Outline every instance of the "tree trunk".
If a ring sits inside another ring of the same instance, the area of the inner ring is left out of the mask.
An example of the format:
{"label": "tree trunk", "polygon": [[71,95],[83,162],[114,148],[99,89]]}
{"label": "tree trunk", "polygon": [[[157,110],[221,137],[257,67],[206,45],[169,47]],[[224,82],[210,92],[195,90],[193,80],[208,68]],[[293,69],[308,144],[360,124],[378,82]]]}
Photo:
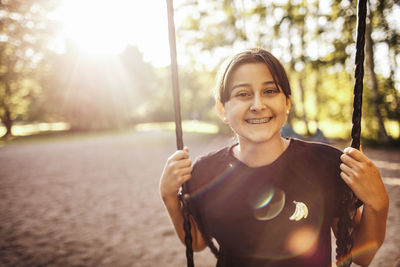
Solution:
{"label": "tree trunk", "polygon": [[10,113],[8,109],[6,109],[5,114],[5,115],[2,119],[2,121],[4,125],[6,128],[6,132],[4,136],[3,137],[7,138],[12,136],[12,126],[13,122],[12,122]]}
{"label": "tree trunk", "polygon": [[[306,112],[305,93],[304,85],[303,83],[304,77],[304,73],[306,70],[306,63],[302,60],[304,66],[303,70],[300,71],[299,76],[298,83],[299,81],[299,86],[301,94],[302,110],[302,119],[305,125],[306,131],[307,131],[307,135],[310,136],[311,134],[309,128],[309,124]],[[301,49],[302,57],[303,60],[305,42],[304,36],[305,34],[305,27],[304,22],[301,26]]]}
{"label": "tree trunk", "polygon": [[[398,65],[396,59],[396,54],[394,51],[390,51],[392,52],[389,52],[391,56],[390,55],[391,62],[390,66],[391,70],[390,79],[390,90],[392,91],[392,95],[394,96],[395,107],[394,109],[397,116],[395,116],[395,121],[396,119],[399,128],[400,130],[400,101],[398,92],[395,86],[394,78],[395,76],[395,71],[398,67]],[[400,135],[398,138],[400,139]],[[388,41],[387,44],[389,45]]]}
{"label": "tree trunk", "polygon": [[[389,143],[389,138],[385,129],[383,117],[379,108],[379,94],[377,80],[374,70],[374,62],[373,45],[373,41],[371,35],[371,27],[370,22],[366,25],[365,40],[365,53],[366,67],[366,71],[368,75],[370,87],[371,89],[372,103],[374,106],[375,115],[378,121],[378,139],[384,143]],[[369,21],[372,19],[371,14],[369,17]]]}
{"label": "tree trunk", "polygon": [[319,125],[320,111],[320,107],[321,99],[319,87],[321,86],[321,82],[320,73],[319,69],[315,69],[316,73],[316,78],[314,91],[315,91],[316,102],[315,104],[316,112],[315,119],[317,130],[320,126]]}
{"label": "tree trunk", "polygon": [[[10,110],[6,103],[5,103],[3,98],[2,102],[5,112],[4,116],[1,118],[2,122],[6,128],[6,132],[4,136],[1,137],[3,138],[12,137],[12,125],[13,123]],[[6,81],[4,82],[5,88],[5,97],[6,99],[10,97],[11,92],[10,90],[10,86],[8,81]]]}
{"label": "tree trunk", "polygon": [[306,131],[307,131],[307,135],[310,136],[311,134],[309,129],[309,125],[307,116],[306,111],[305,94],[305,89],[304,89],[302,73],[299,73],[300,76],[298,80],[301,95],[302,109],[302,119],[305,125]]}

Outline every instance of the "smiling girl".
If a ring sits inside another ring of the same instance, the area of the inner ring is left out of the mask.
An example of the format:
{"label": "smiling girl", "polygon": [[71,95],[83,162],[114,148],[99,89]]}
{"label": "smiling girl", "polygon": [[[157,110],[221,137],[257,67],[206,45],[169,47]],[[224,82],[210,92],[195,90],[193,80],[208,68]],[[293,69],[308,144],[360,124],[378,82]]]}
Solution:
{"label": "smiling girl", "polygon": [[354,244],[352,257],[355,263],[365,266],[369,264],[384,240],[388,207],[388,197],[378,171],[374,164],[359,150],[347,148],[343,152],[328,145],[281,137],[281,130],[289,112],[291,91],[287,76],[280,62],[266,50],[252,49],[238,54],[231,58],[221,72],[218,84],[217,113],[224,122],[229,125],[236,135],[237,143],[199,158],[192,167],[187,148],[177,151],[168,158],[160,182],[160,193],[180,240],[184,241],[183,219],[177,194],[181,185],[187,181],[187,192],[190,196],[192,244],[194,250],[199,251],[213,244],[210,240],[214,239],[219,245],[217,266],[331,266],[331,228],[336,235],[338,219],[342,213],[341,206],[344,188],[349,186],[365,206],[358,210],[355,219]]}

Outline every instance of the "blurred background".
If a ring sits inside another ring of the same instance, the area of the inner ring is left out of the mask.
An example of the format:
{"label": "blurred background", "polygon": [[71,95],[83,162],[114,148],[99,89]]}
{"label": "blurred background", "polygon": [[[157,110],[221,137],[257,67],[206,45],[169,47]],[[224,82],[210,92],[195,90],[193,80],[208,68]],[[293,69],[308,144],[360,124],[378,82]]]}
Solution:
{"label": "blurred background", "polygon": [[[174,128],[166,2],[159,0],[0,0],[0,266],[186,266],[185,249],[176,236],[158,192],[159,178],[166,160],[176,150]],[[213,90],[218,67],[225,58],[246,48],[261,47],[271,51],[285,66],[292,85],[292,108],[284,134],[309,139],[329,142],[340,149],[346,147],[350,137],[353,95],[356,22],[356,1],[342,0],[319,1],[313,0],[222,0],[175,0],[174,4],[184,138],[193,162],[197,157],[233,142],[230,130],[217,118]],[[397,267],[400,263],[400,148],[400,3],[394,0],[370,0],[367,20],[362,130],[363,150],[379,169],[390,199],[387,233],[385,242],[370,267]],[[216,259],[207,249],[195,255],[196,266],[215,266]]]}
{"label": "blurred background", "polygon": [[[0,135],[6,137],[28,135],[45,131],[94,131],[118,129],[172,128],[173,112],[170,80],[168,34],[165,1],[47,0],[0,0]],[[356,1],[340,0],[323,1],[307,0],[248,1],[240,0],[210,1],[203,0],[174,0],[182,112],[184,127],[205,132],[226,132],[214,113],[213,87],[218,66],[226,57],[246,48],[262,47],[270,51],[284,63],[292,85],[292,109],[288,122],[291,129],[306,137],[321,133],[330,138],[349,138],[351,126],[356,24]],[[364,142],[383,144],[398,143],[400,134],[400,41],[400,4],[393,0],[389,1],[374,0],[368,2],[369,12],[367,20],[362,131]]]}

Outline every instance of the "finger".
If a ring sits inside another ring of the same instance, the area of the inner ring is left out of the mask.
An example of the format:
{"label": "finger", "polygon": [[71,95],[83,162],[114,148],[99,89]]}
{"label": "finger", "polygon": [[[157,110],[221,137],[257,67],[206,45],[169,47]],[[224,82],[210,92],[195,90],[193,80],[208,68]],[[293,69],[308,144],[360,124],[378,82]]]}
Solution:
{"label": "finger", "polygon": [[171,165],[173,165],[175,169],[179,169],[189,167],[193,164],[192,163],[190,159],[184,159],[176,161]]}
{"label": "finger", "polygon": [[182,168],[177,171],[178,175],[184,176],[185,175],[191,174],[192,170],[192,167],[185,167],[187,168]]}
{"label": "finger", "polygon": [[340,175],[343,180],[346,184],[350,186],[353,182],[353,181],[350,176],[349,177],[346,173],[342,172],[341,171]]}
{"label": "finger", "polygon": [[189,158],[189,155],[187,151],[181,150],[176,151],[174,154],[173,154],[170,156],[169,161],[175,161],[177,160]]}
{"label": "finger", "polygon": [[360,162],[356,160],[349,155],[345,154],[342,154],[340,157],[341,161],[348,166],[352,168],[358,168],[360,164]]}
{"label": "finger", "polygon": [[344,154],[348,155],[357,161],[362,162],[366,161],[368,159],[361,151],[351,147],[348,147],[344,149]]}
{"label": "finger", "polygon": [[180,187],[191,178],[191,174],[185,174],[187,175],[182,175],[178,177],[177,178],[175,181],[178,188]]}
{"label": "finger", "polygon": [[343,172],[348,176],[351,177],[349,176],[354,176],[354,172],[353,169],[346,165],[347,164],[342,163],[341,165],[340,163],[340,168],[342,171]]}
{"label": "finger", "polygon": [[182,184],[186,182],[191,178],[191,174],[188,174],[181,176],[181,180],[180,180]]}
{"label": "finger", "polygon": [[188,174],[191,173],[192,169],[192,166],[190,165],[182,165],[182,163],[180,162],[175,162],[170,165],[170,173],[174,178],[175,179],[180,176],[184,174]]}

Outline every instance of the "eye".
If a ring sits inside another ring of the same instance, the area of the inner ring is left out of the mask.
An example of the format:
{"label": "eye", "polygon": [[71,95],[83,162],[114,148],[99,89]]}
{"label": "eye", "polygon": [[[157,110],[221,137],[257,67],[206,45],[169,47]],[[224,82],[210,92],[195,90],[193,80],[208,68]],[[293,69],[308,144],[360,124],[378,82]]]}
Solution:
{"label": "eye", "polygon": [[271,94],[275,94],[280,92],[279,89],[275,88],[269,88],[264,90],[264,94],[270,95]]}
{"label": "eye", "polygon": [[240,91],[234,94],[235,97],[243,98],[251,96],[251,94],[249,92],[245,91]]}
{"label": "eye", "polygon": [[246,92],[241,92],[237,94],[237,96],[244,97],[250,95]]}

